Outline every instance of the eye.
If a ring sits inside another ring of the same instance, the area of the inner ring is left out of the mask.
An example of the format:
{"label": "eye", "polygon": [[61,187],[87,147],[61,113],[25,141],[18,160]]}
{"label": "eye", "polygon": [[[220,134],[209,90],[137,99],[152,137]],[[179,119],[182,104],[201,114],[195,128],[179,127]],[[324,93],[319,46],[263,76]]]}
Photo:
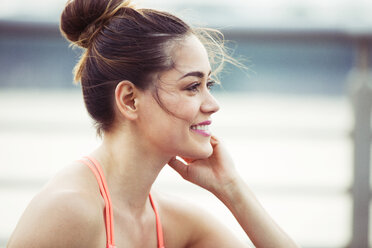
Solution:
{"label": "eye", "polygon": [[[193,84],[187,88],[186,89],[186,90],[194,92],[198,92],[199,90],[199,86],[200,88],[201,83],[196,83],[194,84]],[[211,91],[212,87],[217,83],[213,80],[209,80],[206,85],[209,91],[210,89]]]}
{"label": "eye", "polygon": [[210,91],[215,85],[217,83],[213,80],[211,80],[207,82],[207,87]]}
{"label": "eye", "polygon": [[186,90],[194,92],[197,92],[198,91],[198,87],[202,84],[200,83],[196,83],[192,85],[187,88],[186,89]]}

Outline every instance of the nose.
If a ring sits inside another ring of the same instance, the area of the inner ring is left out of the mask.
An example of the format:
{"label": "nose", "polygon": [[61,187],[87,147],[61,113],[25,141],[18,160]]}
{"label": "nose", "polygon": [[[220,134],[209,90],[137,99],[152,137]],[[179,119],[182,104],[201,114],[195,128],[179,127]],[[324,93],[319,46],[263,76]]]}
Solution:
{"label": "nose", "polygon": [[201,106],[201,110],[202,112],[212,114],[218,111],[219,109],[220,108],[218,103],[211,93],[208,90],[205,95],[205,98]]}

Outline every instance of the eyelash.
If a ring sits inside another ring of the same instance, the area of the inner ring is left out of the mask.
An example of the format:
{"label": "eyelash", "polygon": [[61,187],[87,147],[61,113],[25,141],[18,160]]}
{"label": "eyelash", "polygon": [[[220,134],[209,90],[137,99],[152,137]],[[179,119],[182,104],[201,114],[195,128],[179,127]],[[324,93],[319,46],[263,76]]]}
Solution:
{"label": "eyelash", "polygon": [[[197,83],[193,85],[186,89],[189,91],[196,92],[198,91],[198,87],[202,84],[201,83]],[[217,83],[213,80],[211,80],[207,82],[207,87],[210,91],[211,89],[211,88]]]}

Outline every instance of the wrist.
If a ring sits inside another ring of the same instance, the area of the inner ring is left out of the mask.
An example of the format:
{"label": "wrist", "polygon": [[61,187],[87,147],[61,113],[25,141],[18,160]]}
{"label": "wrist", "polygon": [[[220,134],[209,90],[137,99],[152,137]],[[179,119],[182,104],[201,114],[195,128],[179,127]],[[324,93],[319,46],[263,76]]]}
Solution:
{"label": "wrist", "polygon": [[219,185],[213,192],[216,197],[226,204],[227,204],[232,201],[235,202],[239,202],[239,200],[247,189],[247,188],[243,179],[238,175],[232,177],[223,184]]}

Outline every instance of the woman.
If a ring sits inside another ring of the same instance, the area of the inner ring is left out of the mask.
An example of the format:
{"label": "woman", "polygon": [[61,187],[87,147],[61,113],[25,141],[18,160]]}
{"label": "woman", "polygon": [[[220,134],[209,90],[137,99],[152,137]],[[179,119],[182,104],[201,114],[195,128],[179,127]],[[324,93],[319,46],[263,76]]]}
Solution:
{"label": "woman", "polygon": [[[208,89],[213,86],[211,67],[209,60],[232,60],[223,54],[223,48],[207,31],[192,29],[180,19],[168,13],[147,9],[134,9],[128,1],[114,0],[74,0],[67,3],[61,17],[61,31],[72,43],[86,49],[75,69],[75,80],[81,82],[86,108],[96,124],[98,134],[102,136],[102,144],[88,156],[72,164],[53,178],[32,201],[23,214],[9,242],[8,247],[168,247],[206,247],[223,248],[249,247],[233,236],[228,229],[202,210],[174,198],[156,193],[150,189],[162,168],[168,164],[185,179],[211,192],[227,206],[256,247],[298,247],[295,243],[278,227],[263,209],[235,169],[232,161],[220,141],[210,133],[211,115],[220,108]],[[188,164],[175,157],[182,157]]]}

